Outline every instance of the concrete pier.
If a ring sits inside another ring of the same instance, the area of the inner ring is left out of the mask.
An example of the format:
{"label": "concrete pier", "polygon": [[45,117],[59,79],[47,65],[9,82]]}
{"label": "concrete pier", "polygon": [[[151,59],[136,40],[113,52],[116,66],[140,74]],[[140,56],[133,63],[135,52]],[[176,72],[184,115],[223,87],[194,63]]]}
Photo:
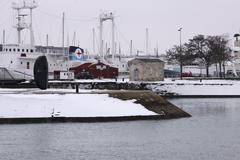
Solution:
{"label": "concrete pier", "polygon": [[[150,91],[129,91],[125,90],[119,91],[114,90],[110,91],[93,92],[85,93],[87,92],[81,93],[75,93],[74,89],[72,94],[107,94],[111,97],[116,98],[123,100],[136,100],[134,103],[140,104],[150,111],[151,111],[157,114],[155,115],[132,116],[113,117],[109,116],[110,117],[38,117],[30,118],[32,117],[16,118],[0,118],[0,124],[11,124],[42,123],[81,123],[104,122],[126,121],[147,120],[156,120],[171,119],[178,118],[191,117],[191,115],[182,110],[161,97],[154,93]],[[62,93],[47,91],[42,92],[38,91],[31,91],[26,94],[68,94],[70,93],[66,93],[60,92]]]}
{"label": "concrete pier", "polygon": [[159,114],[162,120],[163,119],[169,119],[178,118],[191,117],[191,115],[179,108],[160,96],[156,94],[151,91],[112,91],[114,92],[110,92],[109,95],[111,97],[118,98],[124,100],[130,100],[134,99],[137,101],[134,103],[140,104],[149,110]]}

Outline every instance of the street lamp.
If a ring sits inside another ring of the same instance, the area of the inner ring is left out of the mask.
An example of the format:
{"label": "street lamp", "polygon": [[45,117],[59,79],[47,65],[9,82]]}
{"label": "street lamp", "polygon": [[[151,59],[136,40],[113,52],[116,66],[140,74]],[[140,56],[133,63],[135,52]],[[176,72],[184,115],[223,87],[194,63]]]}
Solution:
{"label": "street lamp", "polygon": [[180,38],[179,36],[180,40],[180,77],[182,81],[182,72],[183,68],[182,63],[182,28],[178,28],[180,29],[178,30],[180,34]]}

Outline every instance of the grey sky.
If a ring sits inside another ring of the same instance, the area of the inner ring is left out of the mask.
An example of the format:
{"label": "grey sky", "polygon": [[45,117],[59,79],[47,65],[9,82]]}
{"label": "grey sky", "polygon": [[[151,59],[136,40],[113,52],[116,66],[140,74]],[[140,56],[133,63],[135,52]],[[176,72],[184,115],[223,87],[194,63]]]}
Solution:
{"label": "grey sky", "polygon": [[[77,32],[78,39],[81,47],[92,50],[92,28],[94,27],[97,32],[99,14],[102,10],[113,11],[115,12],[117,16],[116,20],[117,30],[117,40],[120,41],[123,51],[128,53],[129,47],[129,40],[133,40],[135,50],[145,50],[145,28],[148,27],[150,35],[150,43],[151,51],[158,44],[160,52],[164,52],[175,44],[179,44],[179,37],[178,28],[183,27],[183,41],[186,41],[194,35],[199,34],[213,35],[229,33],[231,36],[240,29],[240,21],[239,12],[240,0],[117,0],[89,0],[85,1],[81,0],[36,0],[39,5],[34,14],[34,24],[35,38],[38,44],[45,44],[45,35],[49,33],[50,39],[50,43],[53,45],[61,45],[61,15],[64,10],[66,17],[66,33],[69,33],[69,40],[71,44],[73,32]],[[15,32],[12,28],[14,17],[11,8],[11,4],[10,0],[0,0],[0,6],[4,7],[0,12],[0,30],[7,29],[7,42],[14,42]],[[110,23],[105,23],[105,39],[110,42]]]}

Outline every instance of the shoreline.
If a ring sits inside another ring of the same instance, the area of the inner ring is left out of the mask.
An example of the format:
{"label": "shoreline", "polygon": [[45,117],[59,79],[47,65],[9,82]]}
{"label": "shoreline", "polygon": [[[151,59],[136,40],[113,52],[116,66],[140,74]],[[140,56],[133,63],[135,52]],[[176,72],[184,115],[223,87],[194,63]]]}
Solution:
{"label": "shoreline", "polygon": [[212,99],[217,98],[224,98],[228,99],[233,98],[240,98],[240,95],[160,95],[164,98],[171,99],[182,99],[180,98],[187,99],[195,99],[208,98]]}
{"label": "shoreline", "polygon": [[48,124],[55,123],[96,123],[115,122],[119,122],[134,121],[153,120],[168,120],[173,118],[166,117],[161,115],[154,115],[152,116],[132,116],[114,117],[58,117],[40,118],[0,118],[0,123],[1,125],[8,124],[35,124],[50,123]]}

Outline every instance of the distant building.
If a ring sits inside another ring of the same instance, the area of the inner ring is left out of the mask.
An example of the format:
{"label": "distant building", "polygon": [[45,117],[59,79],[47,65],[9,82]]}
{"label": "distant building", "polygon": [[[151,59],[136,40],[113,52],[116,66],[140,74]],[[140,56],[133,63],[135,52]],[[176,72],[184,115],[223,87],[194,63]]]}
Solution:
{"label": "distant building", "polygon": [[103,78],[108,78],[112,79],[118,77],[118,68],[113,67],[107,64],[103,63],[99,61],[96,63],[85,63],[79,66],[72,68],[69,69],[74,72],[76,80],[77,79],[82,79]]}
{"label": "distant building", "polygon": [[130,81],[163,81],[164,79],[164,62],[159,59],[138,58],[137,58],[128,62],[129,67],[129,71]]}

